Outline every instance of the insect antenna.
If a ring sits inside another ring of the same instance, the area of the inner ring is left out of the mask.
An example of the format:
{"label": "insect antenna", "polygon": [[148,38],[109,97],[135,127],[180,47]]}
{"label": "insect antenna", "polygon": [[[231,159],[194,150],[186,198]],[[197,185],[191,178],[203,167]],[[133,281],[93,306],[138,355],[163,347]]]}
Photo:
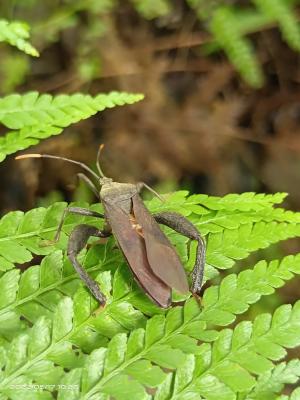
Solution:
{"label": "insect antenna", "polygon": [[97,155],[96,165],[99,173],[102,178],[105,178],[106,177],[103,172],[100,165],[100,159],[101,153],[104,147],[104,144],[101,144],[99,147]]}
{"label": "insect antenna", "polygon": [[93,177],[97,179],[97,181],[98,181],[100,177],[91,169],[85,164],[74,160],[63,157],[46,154],[41,154],[36,153],[32,154],[26,154],[20,155],[14,158],[17,160],[29,158],[48,158],[60,160],[65,161],[78,165],[82,168],[89,172]]}

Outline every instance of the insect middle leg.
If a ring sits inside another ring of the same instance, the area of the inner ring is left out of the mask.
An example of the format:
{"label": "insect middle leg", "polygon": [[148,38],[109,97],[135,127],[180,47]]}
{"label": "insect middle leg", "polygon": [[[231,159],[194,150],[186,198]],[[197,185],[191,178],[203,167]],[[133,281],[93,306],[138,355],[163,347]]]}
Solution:
{"label": "insect middle leg", "polygon": [[199,294],[202,284],[204,271],[205,261],[205,255],[206,249],[205,242],[196,228],[190,221],[181,215],[175,212],[162,212],[153,215],[156,221],[160,224],[166,225],[167,226],[190,239],[195,240],[198,242],[196,254],[196,259],[194,267],[192,273],[192,282],[191,289],[192,293]]}
{"label": "insect middle leg", "polygon": [[59,240],[62,228],[66,217],[68,213],[78,214],[79,215],[86,216],[90,216],[98,218],[104,218],[104,214],[99,213],[91,210],[79,207],[66,207],[64,211],[57,230],[55,235],[54,242],[56,242]]}
{"label": "insect middle leg", "polygon": [[95,281],[88,275],[86,271],[82,266],[77,259],[77,256],[80,252],[86,245],[89,238],[92,236],[103,238],[107,237],[111,235],[111,231],[105,230],[100,230],[93,226],[85,224],[81,224],[76,226],[71,233],[68,243],[67,254],[72,264],[79,275],[94,296],[99,302],[101,304],[105,304],[106,299],[104,294],[101,291],[96,281]]}

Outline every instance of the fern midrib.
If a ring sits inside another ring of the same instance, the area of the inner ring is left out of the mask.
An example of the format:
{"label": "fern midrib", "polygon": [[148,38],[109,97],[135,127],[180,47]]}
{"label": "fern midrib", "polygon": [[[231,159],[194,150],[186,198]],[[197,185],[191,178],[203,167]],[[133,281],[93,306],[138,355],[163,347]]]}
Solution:
{"label": "fern midrib", "polygon": [[[33,236],[39,236],[44,233],[52,232],[57,230],[57,224],[55,226],[25,233],[11,235],[3,237],[0,237],[0,242],[29,238]],[[195,223],[196,226],[200,226],[209,223],[213,223],[217,224],[217,222],[225,220],[232,215],[232,214],[222,215],[224,216],[213,217],[205,221],[200,221]],[[169,207],[161,207],[152,209],[151,212],[155,212],[165,210],[165,209],[172,210],[172,205]],[[255,210],[249,211],[243,213],[241,212],[233,214],[235,217],[236,215],[241,214],[244,216],[251,216]],[[199,203],[193,202],[187,203],[184,203],[184,206],[193,205],[202,205]],[[92,219],[88,219],[89,223],[95,223],[99,222],[99,219],[96,218]],[[288,221],[283,221],[279,220],[277,221],[273,219],[271,222],[281,223],[291,223]],[[64,227],[71,227],[76,225],[78,223],[71,223],[67,224],[64,224]],[[260,221],[255,221],[250,222],[248,221],[243,223],[238,224],[240,225],[250,223],[256,223]],[[221,211],[225,210],[211,210],[210,208],[210,212]],[[263,220],[267,223],[271,221],[264,220],[262,215],[261,221]],[[231,229],[237,229],[236,227]],[[250,213],[250,215],[247,214]],[[296,225],[296,223],[293,224]]]}
{"label": "fern midrib", "polygon": [[[242,225],[249,224],[253,224],[261,222],[269,223],[274,222],[277,224],[284,223],[292,224],[296,225],[300,223],[300,219],[298,223],[294,215],[293,221],[289,221],[288,218],[284,219],[280,219],[278,215],[274,215],[272,219],[269,214],[256,215],[258,210],[252,210],[244,212],[238,210],[235,212],[229,209],[229,213],[222,216],[218,216],[208,219],[203,222],[200,221],[195,223],[196,226],[206,225],[204,224],[212,223],[219,226],[224,229],[238,229]],[[234,228],[227,228],[222,225],[218,225],[218,222],[226,221],[229,218],[234,216],[237,220],[238,217],[254,218],[251,220],[245,221],[242,219],[238,223],[238,227]],[[223,212],[227,210],[225,210],[217,210]],[[300,213],[296,214],[300,218]],[[274,212],[276,210],[271,208]],[[280,215],[283,217],[284,214]],[[215,210],[210,210],[213,211]]]}
{"label": "fern midrib", "polygon": [[[53,122],[56,122],[55,114],[57,109],[64,113],[64,108],[65,107],[71,108],[75,109],[83,114],[84,113],[79,107],[77,103],[71,104],[69,100],[64,103],[58,103],[53,105],[53,101],[55,100],[55,97],[50,99],[50,102],[46,104],[39,102],[40,98],[38,96],[34,104],[26,105],[24,107],[24,103],[19,104],[17,107],[13,108],[14,107],[9,107],[9,109],[5,109],[0,112],[0,120],[4,116],[17,113],[20,114],[24,113],[39,112],[45,112],[50,117]],[[97,112],[97,106],[99,106],[98,102],[92,97],[88,95],[84,95],[82,99],[90,101],[85,105],[89,107],[92,112]],[[64,114],[68,117],[72,117],[74,116],[68,113]],[[49,121],[46,125],[53,125]],[[94,107],[96,108],[92,108],[92,104]],[[39,124],[33,124],[33,126]],[[70,97],[72,98],[72,94]]]}
{"label": "fern midrib", "polygon": [[[50,232],[57,231],[58,224],[55,226],[25,233],[19,234],[3,237],[0,238],[0,242],[15,240],[25,238],[29,238],[33,236],[38,236],[38,238],[41,234]],[[77,225],[79,223],[70,223],[68,224],[63,224],[64,228],[67,227],[72,227]],[[95,223],[99,222],[99,217],[98,219],[94,218],[89,220],[88,219],[89,223]]]}
{"label": "fern midrib", "polygon": [[[183,201],[179,203],[172,203],[171,201],[169,206],[167,198],[165,203],[161,206],[153,206],[150,211],[155,212],[163,210],[168,209],[172,212],[172,208],[176,210],[179,208],[187,209],[189,211],[189,206],[199,205],[204,208],[209,212],[219,212],[224,211],[244,213],[251,213],[274,210],[274,206],[280,204],[284,199],[280,200],[280,201],[272,199],[261,199],[263,200],[252,199],[246,200],[244,199],[241,201],[237,199],[236,204],[237,208],[233,208],[233,201],[229,201],[227,205],[224,201],[224,198],[220,197],[215,200],[215,204],[211,205],[209,199],[214,196],[209,196],[206,203],[204,198],[202,201],[200,200],[189,201],[189,196]],[[240,209],[241,206],[254,206],[246,210]],[[221,208],[211,208],[217,203],[219,207],[222,206]],[[256,208],[259,207],[259,209]]]}

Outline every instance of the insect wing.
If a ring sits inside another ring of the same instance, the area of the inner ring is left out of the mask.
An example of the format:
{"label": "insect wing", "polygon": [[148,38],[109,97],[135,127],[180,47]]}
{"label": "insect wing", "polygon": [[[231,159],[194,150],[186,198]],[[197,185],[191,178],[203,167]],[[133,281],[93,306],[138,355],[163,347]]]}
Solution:
{"label": "insect wing", "polygon": [[132,197],[133,205],[133,212],[138,223],[141,227],[143,236],[144,236],[148,260],[151,268],[155,275],[159,277],[164,283],[182,293],[187,293],[189,290],[186,274],[179,257],[174,248],[160,228],[158,224],[145,206],[138,194]]}
{"label": "insect wing", "polygon": [[128,215],[116,205],[110,204],[103,201],[103,205],[105,209],[107,218],[109,223],[123,253],[128,262],[129,265],[139,284],[152,299],[160,306],[166,308],[171,304],[171,289],[160,279],[154,274],[147,259],[145,243],[143,239],[132,226]]}

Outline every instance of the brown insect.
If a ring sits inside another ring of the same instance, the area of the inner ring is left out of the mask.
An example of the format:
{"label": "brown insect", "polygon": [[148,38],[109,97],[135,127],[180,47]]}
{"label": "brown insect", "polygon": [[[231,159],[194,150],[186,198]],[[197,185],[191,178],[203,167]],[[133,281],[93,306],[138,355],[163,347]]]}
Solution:
{"label": "brown insect", "polygon": [[[104,218],[105,224],[102,230],[90,225],[82,224],[75,227],[70,236],[68,243],[67,254],[75,269],[95,297],[101,304],[105,304],[106,299],[98,285],[87,273],[77,259],[77,255],[86,245],[88,240],[91,236],[102,237],[107,237],[113,234],[128,263],[131,270],[136,280],[150,298],[161,307],[166,308],[171,305],[171,290],[174,289],[181,293],[186,293],[190,290],[194,294],[199,294],[202,284],[205,261],[205,243],[195,226],[183,216],[174,212],[163,212],[152,215],[145,206],[139,195],[140,191],[145,187],[152,191],[159,197],[153,190],[144,183],[132,184],[115,182],[103,174],[99,162],[102,145],[99,150],[97,158],[97,167],[99,175],[82,163],[62,157],[45,154],[29,154],[16,157],[16,159],[31,158],[50,158],[67,161],[79,165],[91,174],[97,181],[101,191],[98,191],[94,183],[84,174],[78,174],[79,178],[85,181],[102,203],[104,210],[104,214],[78,207],[67,207],[64,212],[55,237],[55,241],[59,240],[60,233],[67,213]],[[194,269],[193,269],[190,289],[185,271],[174,247],[160,228],[158,224],[163,224],[169,227],[190,239],[198,242]]]}

